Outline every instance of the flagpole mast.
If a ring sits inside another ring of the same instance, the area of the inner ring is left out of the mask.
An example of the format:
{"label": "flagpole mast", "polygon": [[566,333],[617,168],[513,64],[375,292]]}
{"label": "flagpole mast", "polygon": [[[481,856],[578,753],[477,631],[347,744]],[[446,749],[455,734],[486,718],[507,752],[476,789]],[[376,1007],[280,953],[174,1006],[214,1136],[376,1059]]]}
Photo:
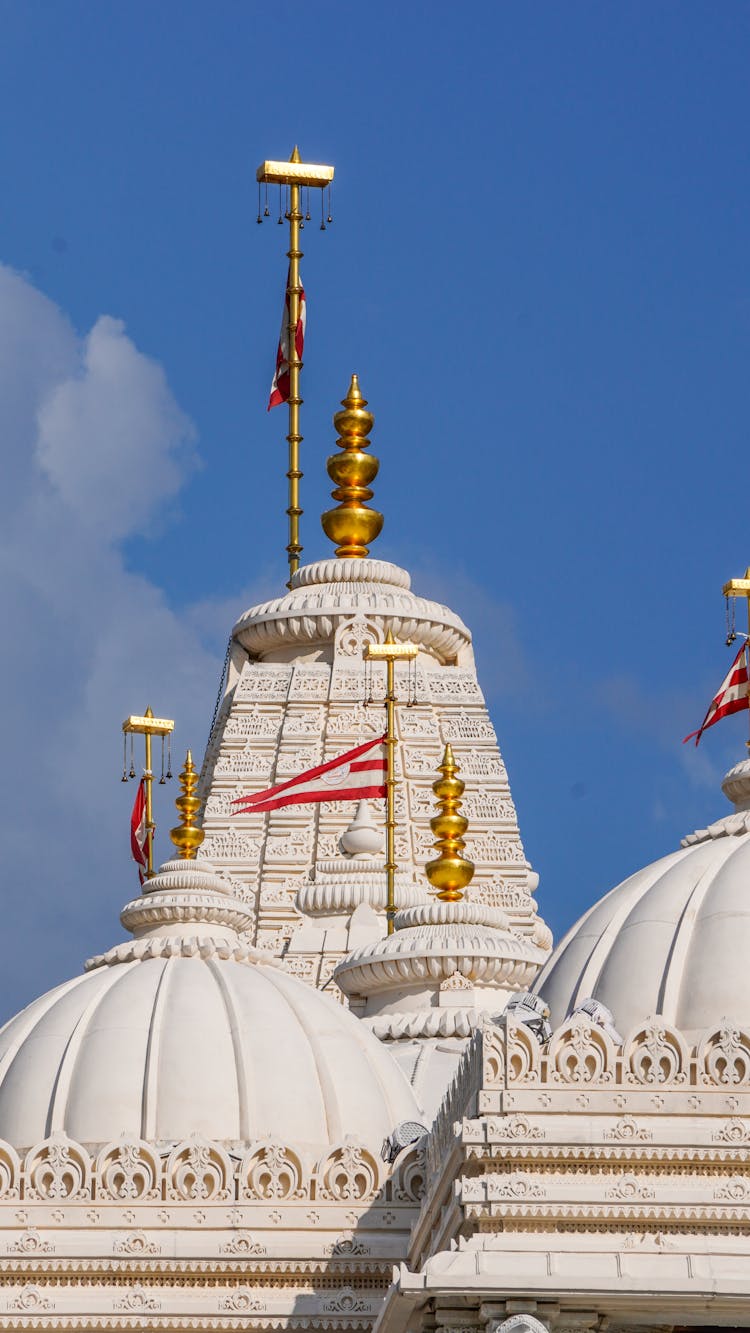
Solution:
{"label": "flagpole mast", "polygon": [[156,826],[153,817],[152,788],[153,781],[152,760],[152,737],[157,736],[168,736],[174,729],[174,721],[169,719],[155,718],[149,705],[144,715],[131,715],[121,724],[124,735],[143,734],[145,742],[145,764],[142,776],[145,789],[145,806],[147,861],[146,878],[152,878],[154,874],[153,839]]}
{"label": "flagpole mast", "polygon": [[[300,468],[300,446],[302,438],[300,431],[300,380],[301,362],[298,355],[296,334],[299,317],[300,279],[300,226],[302,219],[300,208],[300,186],[291,183],[289,217],[290,234],[288,292],[289,321],[288,326],[289,367],[288,436],[288,495],[289,541],[287,548],[290,579],[299,567],[301,550],[299,521],[301,515],[299,483],[303,474]],[[300,163],[300,155],[296,145],[290,161]]]}
{"label": "flagpole mast", "polygon": [[[326,165],[303,163],[296,145],[289,162],[265,161],[257,168],[256,177],[259,184],[275,184],[289,188],[289,208],[285,215],[289,223],[289,261],[287,295],[288,316],[287,335],[289,378],[288,417],[288,509],[288,537],[287,552],[290,580],[299,567],[302,548],[300,540],[300,518],[302,513],[299,484],[303,474],[300,467],[300,445],[303,437],[300,432],[300,375],[302,364],[297,351],[296,336],[299,319],[302,287],[300,276],[300,234],[304,223],[301,205],[301,187],[324,190],[334,179],[334,168]],[[264,218],[259,208],[258,222]],[[325,231],[325,223],[321,221],[321,228]]]}
{"label": "flagpole mast", "polygon": [[386,661],[386,692],[385,696],[387,772],[386,789],[386,875],[387,883],[386,914],[388,935],[393,933],[396,910],[395,897],[395,880],[397,869],[395,849],[395,832],[396,828],[395,799],[397,781],[395,771],[395,753],[398,742],[396,733],[395,714],[397,699],[395,688],[395,664],[397,660],[408,661],[416,659],[418,651],[417,646],[410,642],[396,643],[389,629],[384,644],[367,644],[363,658],[370,661]]}

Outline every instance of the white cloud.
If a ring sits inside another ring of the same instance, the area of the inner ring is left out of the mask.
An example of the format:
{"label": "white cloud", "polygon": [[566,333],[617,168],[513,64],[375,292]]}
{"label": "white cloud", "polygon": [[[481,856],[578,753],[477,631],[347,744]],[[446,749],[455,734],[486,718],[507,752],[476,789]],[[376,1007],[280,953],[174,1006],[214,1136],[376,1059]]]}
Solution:
{"label": "white cloud", "polygon": [[[205,607],[206,633],[200,615],[177,613],[156,584],[126,568],[119,546],[173,499],[196,462],[194,428],[176,403],[161,367],[139,351],[119,321],[103,315],[82,339],[59,309],[23,277],[0,265],[0,446],[3,481],[0,515],[0,606],[4,646],[0,662],[2,765],[3,972],[0,976],[0,1018],[79,967],[85,956],[120,939],[119,907],[137,886],[127,852],[127,821],[135,788],[119,785],[121,718],[148,705],[177,719],[176,749],[202,752],[220,668],[209,604]],[[161,789],[161,852],[166,855],[174,788]]]}

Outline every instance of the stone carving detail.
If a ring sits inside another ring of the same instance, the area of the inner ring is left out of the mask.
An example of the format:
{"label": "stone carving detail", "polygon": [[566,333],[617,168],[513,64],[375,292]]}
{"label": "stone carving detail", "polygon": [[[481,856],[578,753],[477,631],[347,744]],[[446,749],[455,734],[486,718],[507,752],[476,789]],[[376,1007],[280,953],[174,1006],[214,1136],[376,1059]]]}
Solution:
{"label": "stone carving detail", "polygon": [[273,754],[266,751],[255,750],[228,754],[219,757],[215,770],[216,777],[232,777],[243,778],[254,776],[270,778],[270,774],[273,762]]}
{"label": "stone carving detail", "polygon": [[260,844],[258,839],[248,836],[240,831],[236,826],[224,832],[208,832],[200,852],[208,859],[243,861],[255,865],[260,861]]}
{"label": "stone carving detail", "polygon": [[382,734],[383,728],[382,710],[367,709],[362,704],[345,711],[329,714],[327,729],[327,736],[351,735],[365,739],[375,735]]}
{"label": "stone carving detail", "polygon": [[97,1160],[98,1197],[119,1200],[151,1199],[158,1196],[158,1184],[160,1169],[158,1161],[149,1145],[141,1140],[124,1138],[120,1141],[107,1145],[100,1153]]}
{"label": "stone carving detail", "polygon": [[250,712],[232,714],[227,721],[224,729],[223,740],[232,740],[248,738],[275,738],[279,731],[282,720],[282,714],[281,709],[276,708],[271,711],[263,711],[256,709]]}
{"label": "stone carving detail", "polygon": [[491,1333],[549,1333],[547,1328],[539,1319],[527,1314],[515,1314],[501,1322],[499,1322],[492,1328]]}
{"label": "stone carving detail", "polygon": [[240,1170],[240,1189],[241,1197],[279,1200],[305,1197],[307,1192],[305,1175],[300,1159],[293,1151],[276,1142],[269,1141],[259,1145],[244,1158]]}
{"label": "stone carving detail", "polygon": [[684,1070],[687,1054],[681,1035],[656,1018],[649,1020],[630,1043],[629,1061],[631,1074],[634,1081],[646,1084],[664,1084],[685,1082],[686,1076]]}
{"label": "stone carving detail", "polygon": [[527,1117],[522,1115],[513,1115],[506,1117],[494,1117],[488,1118],[487,1125],[488,1138],[492,1141],[508,1142],[521,1141],[538,1141],[545,1138],[545,1132],[541,1127],[531,1124]]}
{"label": "stone carving detail", "polygon": [[237,684],[234,697],[235,701],[241,700],[285,701],[292,672],[291,666],[268,665],[261,663],[247,663]]}
{"label": "stone carving detail", "polygon": [[318,1175],[319,1183],[318,1189],[321,1198],[343,1201],[360,1200],[366,1198],[377,1190],[380,1176],[379,1166],[371,1154],[365,1149],[351,1142],[347,1142],[329,1154],[319,1167]]}
{"label": "stone carving detail", "polygon": [[371,1255],[371,1248],[362,1241],[354,1236],[342,1236],[325,1248],[325,1253],[331,1257],[365,1257]]}
{"label": "stone carving detail", "polygon": [[586,1083],[607,1081],[612,1079],[611,1063],[614,1055],[614,1048],[611,1040],[601,1028],[577,1017],[557,1031],[550,1041],[549,1058],[560,1080],[569,1083]]}
{"label": "stone carving detail", "polygon": [[338,629],[335,638],[335,651],[337,655],[362,659],[367,646],[380,642],[382,636],[377,627],[366,620],[364,616],[357,615]]}
{"label": "stone carving detail", "polygon": [[289,776],[294,776],[317,764],[320,759],[321,750],[319,745],[308,745],[289,751],[283,751],[279,754],[276,767],[276,777]]}
{"label": "stone carving detail", "polygon": [[113,1309],[119,1311],[138,1313],[157,1312],[161,1307],[160,1301],[147,1293],[142,1286],[136,1286],[118,1300],[114,1302]]}
{"label": "stone carving detail", "polygon": [[395,1201],[418,1202],[424,1197],[426,1178],[425,1144],[423,1140],[419,1140],[402,1150],[394,1165],[392,1196]]}
{"label": "stone carving detail", "polygon": [[141,1231],[135,1231],[115,1240],[113,1247],[114,1253],[132,1256],[155,1256],[161,1254],[161,1247],[157,1242],[149,1240],[145,1232]]}
{"label": "stone carving detail", "polygon": [[714,1192],[713,1199],[735,1202],[745,1201],[750,1194],[750,1184],[744,1177],[738,1176],[733,1176],[732,1178],[721,1185]]}
{"label": "stone carving detail", "polygon": [[43,1290],[38,1286],[30,1284],[23,1288],[17,1297],[8,1302],[8,1310],[23,1313],[32,1314],[38,1311],[50,1311],[55,1308],[52,1300],[44,1294]]}
{"label": "stone carving detail", "polygon": [[18,1156],[14,1149],[8,1144],[0,1142],[0,1198],[11,1200],[19,1197],[19,1188],[20,1164]]}
{"label": "stone carving detail", "polygon": [[254,1297],[246,1288],[241,1288],[220,1299],[218,1308],[223,1311],[229,1311],[241,1313],[261,1313],[266,1311],[267,1307],[266,1303],[258,1297]]}
{"label": "stone carving detail", "polygon": [[734,1144],[744,1144],[750,1142],[750,1128],[747,1121],[736,1117],[726,1121],[722,1127],[714,1132],[712,1136],[713,1141]]}
{"label": "stone carving detail", "polygon": [[266,1247],[253,1238],[251,1234],[245,1231],[240,1231],[220,1247],[220,1253],[225,1255],[255,1257],[264,1257],[267,1253]]}
{"label": "stone carving detail", "polygon": [[540,1049],[538,1041],[527,1026],[507,1023],[507,1047],[504,1053],[506,1077],[509,1083],[518,1081],[533,1082],[539,1078]]}
{"label": "stone carving detail", "polygon": [[724,1018],[719,1029],[707,1036],[701,1044],[699,1058],[703,1066],[703,1081],[733,1085],[750,1084],[750,1036],[730,1021]]}
{"label": "stone carving detail", "polygon": [[31,1151],[26,1160],[27,1196],[41,1200],[77,1199],[90,1197],[88,1156],[81,1147],[62,1134],[54,1134]]}
{"label": "stone carving detail", "polygon": [[369,1301],[361,1297],[350,1287],[343,1287],[333,1296],[322,1303],[322,1312],[327,1313],[337,1313],[344,1314],[365,1313],[370,1311],[370,1305]]}
{"label": "stone carving detail", "polygon": [[499,1200],[503,1199],[512,1200],[537,1199],[545,1197],[546,1193],[542,1186],[520,1173],[515,1173],[507,1179],[493,1174],[486,1177],[487,1191],[486,1196],[488,1200]]}
{"label": "stone carving detail", "polygon": [[283,732],[284,738],[291,737],[301,737],[307,739],[320,737],[323,727],[323,710],[318,706],[303,712],[293,713],[288,713],[284,719]]}
{"label": "stone carving detail", "polygon": [[297,664],[294,669],[288,695],[289,699],[320,700],[325,700],[328,694],[331,673],[328,664],[317,664],[301,665]]}
{"label": "stone carving detail", "polygon": [[484,699],[476,678],[472,672],[453,667],[448,667],[438,672],[427,671],[424,675],[424,685],[431,698],[435,702],[469,701],[480,705],[484,704]]}
{"label": "stone carving detail", "polygon": [[35,1228],[30,1227],[15,1241],[9,1244],[7,1248],[8,1254],[30,1255],[39,1254],[50,1254],[55,1252],[55,1246],[50,1241],[43,1239]]}
{"label": "stone carving detail", "polygon": [[655,1192],[651,1186],[639,1180],[636,1176],[630,1174],[622,1177],[606,1191],[605,1197],[612,1200],[629,1201],[641,1199],[653,1199]]}
{"label": "stone carving detail", "polygon": [[216,1143],[196,1136],[176,1146],[170,1155],[166,1167],[169,1197],[190,1200],[224,1200],[232,1197],[232,1166],[224,1150]]}
{"label": "stone carving detail", "polygon": [[630,1142],[646,1142],[652,1140],[653,1136],[652,1132],[644,1126],[640,1126],[632,1116],[627,1115],[620,1118],[614,1127],[604,1132],[604,1140],[616,1141],[625,1143]]}
{"label": "stone carving detail", "polygon": [[484,709],[470,712],[452,713],[443,717],[442,728],[446,742],[461,741],[485,741],[497,744],[495,731]]}

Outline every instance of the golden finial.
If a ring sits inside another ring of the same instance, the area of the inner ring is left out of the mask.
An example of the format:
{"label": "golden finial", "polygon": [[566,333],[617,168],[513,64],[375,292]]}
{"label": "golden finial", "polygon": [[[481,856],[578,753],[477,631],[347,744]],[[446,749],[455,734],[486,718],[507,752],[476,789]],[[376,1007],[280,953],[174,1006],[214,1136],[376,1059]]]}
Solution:
{"label": "golden finial", "polygon": [[194,794],[198,781],[198,774],[193,763],[191,751],[188,749],[184,768],[180,775],[181,795],[174,801],[178,811],[183,816],[183,823],[170,830],[170,837],[182,859],[195,859],[197,851],[204,839],[204,831],[195,825],[195,816],[200,807],[200,801]]}
{"label": "golden finial", "polygon": [[465,846],[463,836],[468,826],[468,820],[458,813],[465,783],[456,776],[458,767],[455,762],[451,746],[447,744],[439,770],[442,775],[433,785],[433,790],[438,800],[439,813],[431,819],[430,826],[437,838],[435,849],[440,855],[426,864],[425,871],[438,899],[445,901],[457,901],[463,898],[463,890],[469,885],[474,873],[474,864],[460,854]]}
{"label": "golden finial", "polygon": [[322,525],[326,534],[336,545],[337,557],[367,557],[369,544],[379,535],[383,525],[383,515],[364,504],[373,494],[370,485],[379,470],[379,459],[363,451],[369,446],[368,435],[373,426],[374,419],[359,388],[358,377],[354,374],[342,406],[344,410],[336,413],[333,419],[339,435],[337,443],[344,452],[329,457],[326,464],[328,473],[335,485],[331,498],[340,502],[338,507],[322,514]]}

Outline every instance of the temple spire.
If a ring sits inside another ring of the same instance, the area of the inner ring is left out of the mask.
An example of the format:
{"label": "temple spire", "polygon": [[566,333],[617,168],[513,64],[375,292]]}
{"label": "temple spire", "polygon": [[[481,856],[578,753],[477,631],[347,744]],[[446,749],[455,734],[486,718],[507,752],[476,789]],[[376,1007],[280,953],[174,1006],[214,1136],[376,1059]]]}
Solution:
{"label": "temple spire", "polygon": [[340,504],[322,515],[322,526],[329,539],[336,544],[336,555],[341,558],[363,558],[368,555],[369,545],[380,533],[384,520],[382,514],[367,507],[366,502],[374,496],[370,485],[379,470],[379,459],[364,451],[370,446],[368,436],[375,421],[361,392],[357,375],[353,373],[346,397],[342,401],[343,410],[335,413],[333,420],[339,435],[337,442],[342,452],[329,457],[325,466],[335,486],[331,497]]}

